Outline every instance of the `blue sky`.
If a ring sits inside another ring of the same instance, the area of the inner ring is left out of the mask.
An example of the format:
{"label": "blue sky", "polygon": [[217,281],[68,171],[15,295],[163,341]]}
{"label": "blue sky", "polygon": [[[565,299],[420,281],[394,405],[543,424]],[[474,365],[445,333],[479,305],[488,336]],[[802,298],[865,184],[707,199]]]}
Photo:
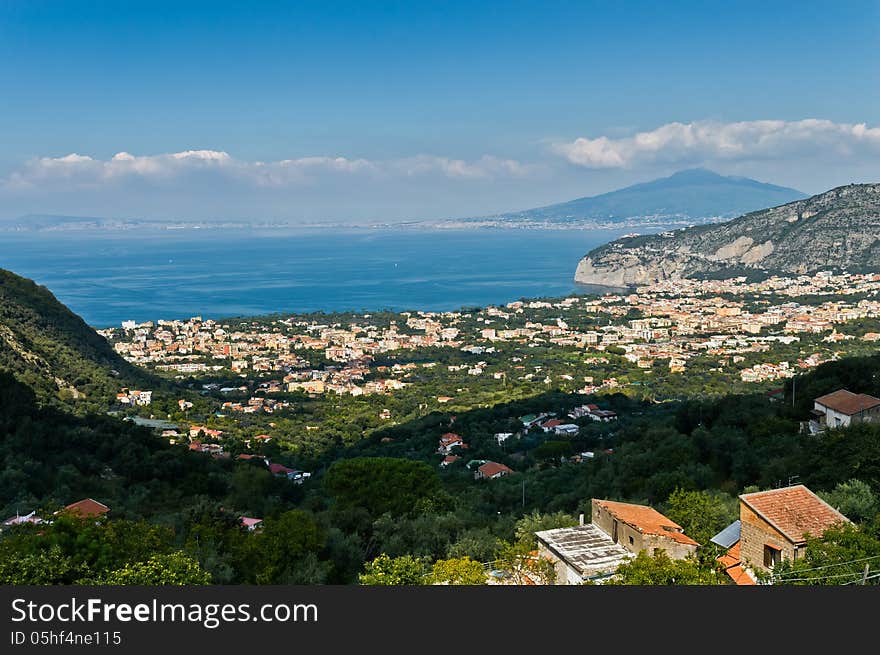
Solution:
{"label": "blue sky", "polygon": [[0,218],[32,212],[190,218],[260,217],[368,221],[470,215],[523,208],[589,195],[697,165],[817,192],[842,183],[880,180],[880,3],[874,2],[407,2],[53,2],[0,0],[0,185]]}

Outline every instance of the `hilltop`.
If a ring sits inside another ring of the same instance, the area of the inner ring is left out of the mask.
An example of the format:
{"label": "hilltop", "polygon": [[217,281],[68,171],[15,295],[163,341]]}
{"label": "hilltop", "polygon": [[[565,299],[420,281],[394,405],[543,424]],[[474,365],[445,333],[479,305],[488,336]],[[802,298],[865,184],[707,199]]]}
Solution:
{"label": "hilltop", "polygon": [[739,274],[806,274],[828,269],[867,272],[880,269],[880,184],[856,184],[836,188],[815,196],[776,207],[749,213],[723,224],[697,226],[656,235],[623,238],[591,251],[579,262],[574,280],[579,283],[613,286],[629,286],[667,280],[713,276],[733,277]]}
{"label": "hilltop", "polygon": [[806,194],[794,189],[761,182],[744,177],[724,176],[705,169],[688,169],[669,176],[591,197],[584,197],[557,204],[490,217],[500,224],[531,224],[538,223],[561,226],[585,223],[611,225],[690,224],[735,217],[743,213],[804,198]]}
{"label": "hilltop", "polygon": [[121,386],[147,384],[151,376],[129,364],[116,353],[107,341],[64,305],[47,288],[0,268],[0,368],[10,371],[17,379],[33,389],[41,399],[58,398],[69,400],[81,400],[93,397],[101,403]]}

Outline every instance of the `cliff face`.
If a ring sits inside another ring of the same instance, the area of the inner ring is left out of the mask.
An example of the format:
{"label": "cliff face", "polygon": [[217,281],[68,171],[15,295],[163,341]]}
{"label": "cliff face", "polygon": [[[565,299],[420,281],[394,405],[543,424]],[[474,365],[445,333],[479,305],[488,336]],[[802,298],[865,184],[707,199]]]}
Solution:
{"label": "cliff face", "polygon": [[655,282],[752,269],[774,273],[804,274],[826,269],[838,269],[852,271],[880,270],[880,184],[863,184],[840,187],[815,196],[776,207],[747,214],[723,224],[699,226],[657,235],[623,238],[591,251],[579,262],[574,280],[578,283],[613,286],[631,286]]}

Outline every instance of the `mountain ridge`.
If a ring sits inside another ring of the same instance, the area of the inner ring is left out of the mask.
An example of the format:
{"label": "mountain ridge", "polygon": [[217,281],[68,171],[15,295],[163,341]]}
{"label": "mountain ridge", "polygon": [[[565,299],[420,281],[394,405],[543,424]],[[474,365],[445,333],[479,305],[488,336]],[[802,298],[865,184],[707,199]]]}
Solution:
{"label": "mountain ridge", "polygon": [[621,287],[709,275],[733,275],[744,270],[764,273],[805,274],[827,269],[844,269],[852,272],[880,270],[880,183],[845,185],[805,199],[745,214],[726,223],[699,226],[653,235],[623,238],[590,251],[578,264],[574,278],[577,283]]}

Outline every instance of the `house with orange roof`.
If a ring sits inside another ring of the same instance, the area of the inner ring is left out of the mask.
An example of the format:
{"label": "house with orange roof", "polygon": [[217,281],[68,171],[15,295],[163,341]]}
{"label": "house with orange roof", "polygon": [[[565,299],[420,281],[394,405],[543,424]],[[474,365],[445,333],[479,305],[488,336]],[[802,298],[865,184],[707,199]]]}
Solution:
{"label": "house with orange roof", "polygon": [[64,513],[83,518],[98,518],[106,514],[110,511],[109,507],[91,498],[87,498],[65,506],[62,510],[55,512],[56,515]]}
{"label": "house with orange roof", "polygon": [[785,560],[796,560],[802,556],[808,536],[819,537],[829,528],[851,522],[845,516],[832,507],[802,484],[777,489],[740,495],[740,539],[738,543],[740,558],[746,570],[758,570],[768,572]]}
{"label": "house with orange roof", "polygon": [[695,554],[699,546],[697,542],[685,534],[682,527],[656,510],[647,506],[606,500],[592,499],[592,523],[608,535],[614,543],[618,543],[629,552],[638,553],[643,550],[653,555],[664,551],[671,559],[683,559],[689,555]]}
{"label": "house with orange roof", "polygon": [[474,478],[478,480],[483,479],[496,479],[513,473],[513,470],[503,464],[495,462],[489,461],[481,465],[474,474]]}
{"label": "house with orange roof", "polygon": [[452,453],[453,449],[458,447],[463,448],[467,447],[461,436],[454,433],[445,433],[440,437],[439,442],[438,453],[445,455],[448,455]]}

